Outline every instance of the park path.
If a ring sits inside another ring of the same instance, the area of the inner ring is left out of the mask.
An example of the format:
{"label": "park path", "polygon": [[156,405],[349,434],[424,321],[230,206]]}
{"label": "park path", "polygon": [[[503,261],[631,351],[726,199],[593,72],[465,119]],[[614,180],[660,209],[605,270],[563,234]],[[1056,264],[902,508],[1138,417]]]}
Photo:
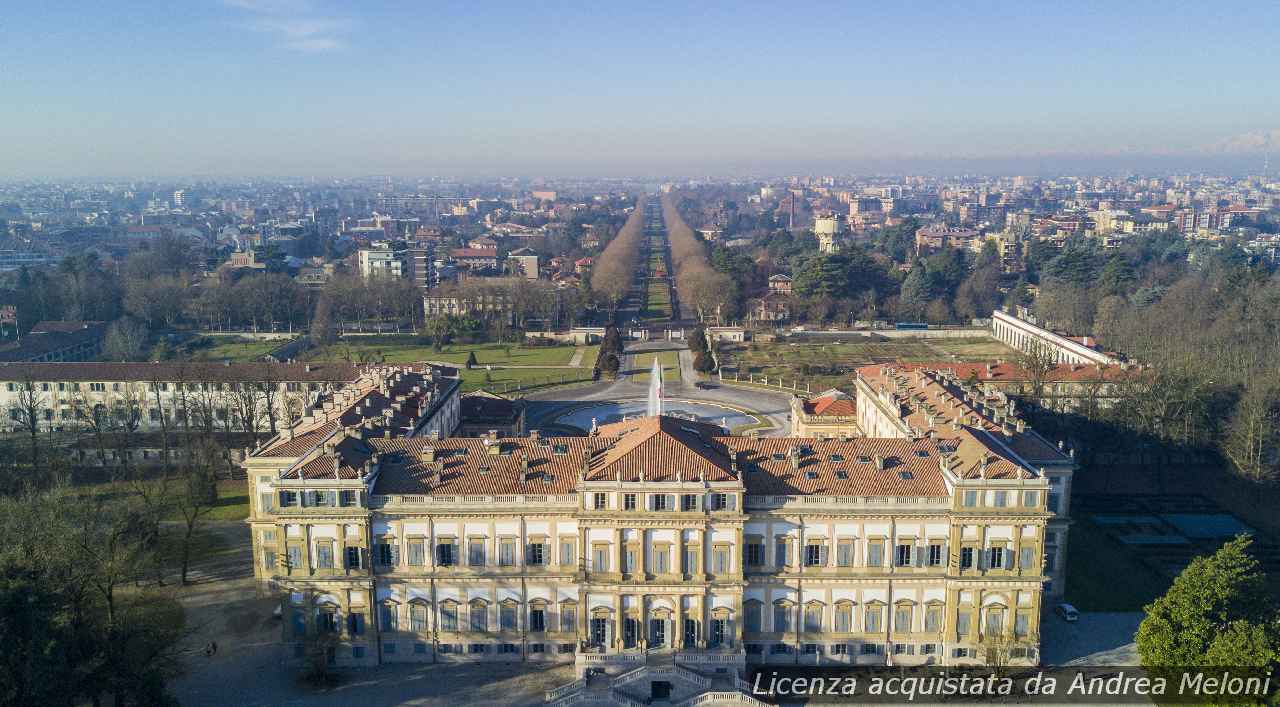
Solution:
{"label": "park path", "polygon": [[581,367],[585,352],[585,347],[577,347],[573,356],[570,360],[568,365],[571,367]]}

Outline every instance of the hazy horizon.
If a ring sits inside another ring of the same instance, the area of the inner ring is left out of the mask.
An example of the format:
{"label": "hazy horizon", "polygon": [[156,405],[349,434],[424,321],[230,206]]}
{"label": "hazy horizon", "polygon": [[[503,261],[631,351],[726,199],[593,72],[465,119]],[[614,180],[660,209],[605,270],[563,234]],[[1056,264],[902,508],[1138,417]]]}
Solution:
{"label": "hazy horizon", "polygon": [[1280,107],[1265,85],[1279,63],[1270,30],[1280,18],[1280,5],[1247,2],[1220,8],[1140,3],[1026,7],[1023,3],[806,6],[799,10],[758,3],[691,9],[678,3],[549,9],[516,3],[430,6],[384,1],[353,6],[317,0],[200,0],[184,6],[148,1],[85,6],[62,2],[16,6],[6,15],[6,43],[0,47],[0,88],[10,109],[0,114],[0,180],[78,177],[330,175],[570,176],[667,177],[797,173],[1028,174],[1166,172],[1259,173],[1264,155],[1280,144]]}

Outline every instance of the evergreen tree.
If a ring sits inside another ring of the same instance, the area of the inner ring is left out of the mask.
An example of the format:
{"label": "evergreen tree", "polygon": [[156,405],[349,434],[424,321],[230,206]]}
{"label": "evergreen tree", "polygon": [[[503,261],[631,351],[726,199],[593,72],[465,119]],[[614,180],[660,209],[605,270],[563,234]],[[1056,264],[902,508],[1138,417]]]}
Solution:
{"label": "evergreen tree", "polygon": [[1276,606],[1267,589],[1267,578],[1260,570],[1258,561],[1248,553],[1252,538],[1239,535],[1210,556],[1196,558],[1175,580],[1166,594],[1145,607],[1146,615],[1136,635],[1137,648],[1144,666],[1150,668],[1205,667],[1276,667],[1279,644]]}

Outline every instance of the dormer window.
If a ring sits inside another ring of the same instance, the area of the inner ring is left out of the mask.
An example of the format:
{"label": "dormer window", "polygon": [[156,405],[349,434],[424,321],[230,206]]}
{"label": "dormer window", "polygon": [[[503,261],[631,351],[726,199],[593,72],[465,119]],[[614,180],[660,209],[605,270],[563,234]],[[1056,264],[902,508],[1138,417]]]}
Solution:
{"label": "dormer window", "polygon": [[568,454],[568,445],[559,443],[554,445],[553,446],[553,454],[558,455],[564,455]]}
{"label": "dormer window", "polygon": [[816,471],[806,471],[804,475],[806,479],[814,480],[818,478],[818,475]]}
{"label": "dormer window", "polygon": [[900,471],[898,475],[901,480],[913,480],[913,473],[910,471]]}
{"label": "dormer window", "polygon": [[872,463],[871,457],[864,455],[859,455],[857,458],[857,463],[864,464]]}
{"label": "dormer window", "polygon": [[839,454],[832,454],[828,457],[830,462],[843,462],[845,459],[843,455]]}
{"label": "dormer window", "polygon": [[926,450],[915,450],[915,455],[921,458],[925,458],[929,457],[929,452]]}
{"label": "dormer window", "polygon": [[784,453],[773,453],[771,458],[775,461],[785,461],[787,457]]}
{"label": "dormer window", "polygon": [[849,478],[848,472],[843,470],[837,470],[835,473],[836,478],[843,480]]}

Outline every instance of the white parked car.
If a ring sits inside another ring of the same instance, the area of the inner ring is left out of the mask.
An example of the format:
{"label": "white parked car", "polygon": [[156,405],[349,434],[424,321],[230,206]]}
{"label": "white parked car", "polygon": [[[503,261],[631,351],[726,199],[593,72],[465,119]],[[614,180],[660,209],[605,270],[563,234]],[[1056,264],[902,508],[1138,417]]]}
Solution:
{"label": "white parked car", "polygon": [[1079,616],[1078,610],[1073,605],[1066,603],[1061,603],[1056,606],[1055,611],[1057,615],[1067,622],[1072,623],[1077,621]]}

